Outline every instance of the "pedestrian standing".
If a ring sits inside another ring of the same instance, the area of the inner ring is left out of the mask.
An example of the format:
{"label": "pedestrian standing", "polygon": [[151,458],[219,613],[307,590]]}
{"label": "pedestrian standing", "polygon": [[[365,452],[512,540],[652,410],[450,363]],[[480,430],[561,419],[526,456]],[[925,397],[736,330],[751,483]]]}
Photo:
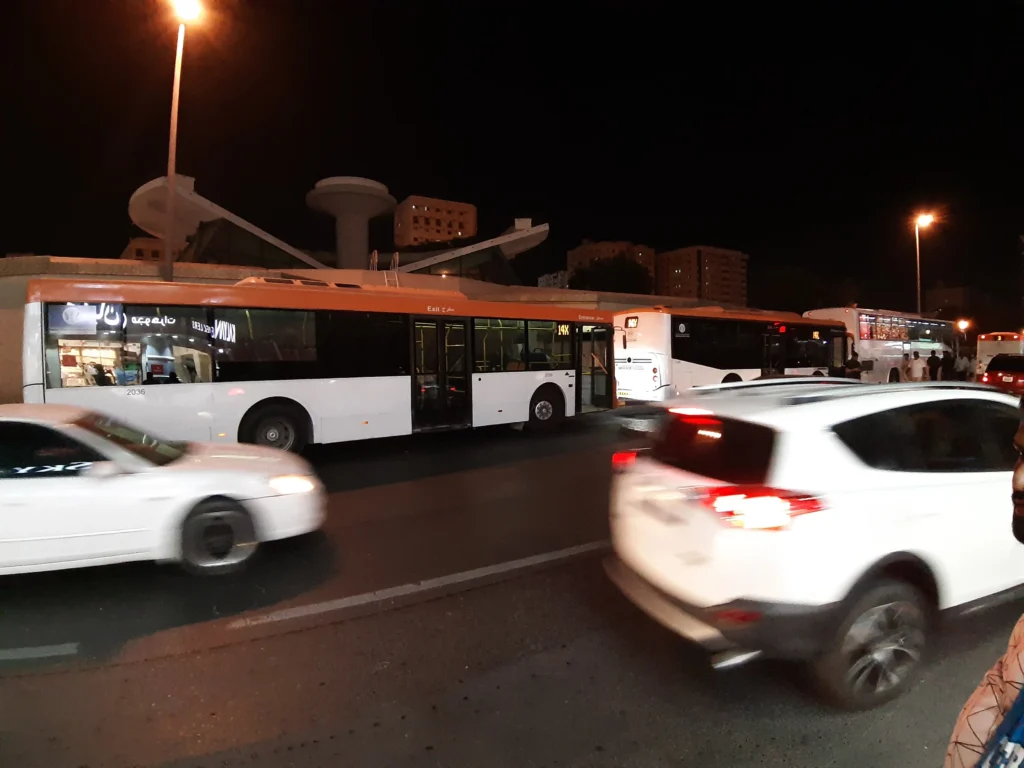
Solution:
{"label": "pedestrian standing", "polygon": [[914,351],[910,364],[910,375],[912,381],[919,382],[926,380],[928,368],[925,360],[921,359],[919,351]]}

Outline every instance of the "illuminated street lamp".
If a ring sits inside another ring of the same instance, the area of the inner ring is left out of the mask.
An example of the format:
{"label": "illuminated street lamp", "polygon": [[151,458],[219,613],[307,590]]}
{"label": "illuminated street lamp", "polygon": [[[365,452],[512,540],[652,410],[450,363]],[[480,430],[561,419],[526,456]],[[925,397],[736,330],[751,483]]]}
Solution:
{"label": "illuminated street lamp", "polygon": [[971,325],[970,320],[962,319],[957,322],[957,327],[961,332],[965,333],[970,326]]}
{"label": "illuminated street lamp", "polygon": [[176,191],[176,174],[175,170],[178,112],[182,58],[186,24],[197,20],[203,11],[199,0],[172,0],[173,10],[180,22],[178,33],[173,83],[170,122],[167,181],[168,185],[167,218],[164,241],[164,249],[161,273],[165,280],[173,280],[174,214]]}
{"label": "illuminated street lamp", "polygon": [[933,214],[920,214],[915,219],[915,235],[916,257],[917,283],[917,314],[921,314],[922,309],[921,292],[920,242],[920,230],[928,227],[936,220]]}

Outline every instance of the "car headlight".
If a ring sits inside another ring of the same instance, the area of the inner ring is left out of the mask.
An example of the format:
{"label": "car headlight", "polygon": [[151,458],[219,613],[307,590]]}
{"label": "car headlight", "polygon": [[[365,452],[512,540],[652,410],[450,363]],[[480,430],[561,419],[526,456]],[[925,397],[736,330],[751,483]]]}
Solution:
{"label": "car headlight", "polygon": [[284,475],[271,478],[269,482],[270,488],[279,494],[293,494],[309,492],[315,489],[316,485],[314,481],[309,477],[298,475]]}

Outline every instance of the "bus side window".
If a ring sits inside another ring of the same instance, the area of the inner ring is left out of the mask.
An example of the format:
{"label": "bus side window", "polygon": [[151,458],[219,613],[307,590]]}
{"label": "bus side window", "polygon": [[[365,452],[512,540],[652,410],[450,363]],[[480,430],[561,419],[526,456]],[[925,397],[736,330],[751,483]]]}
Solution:
{"label": "bus side window", "polygon": [[487,318],[475,318],[473,322],[474,334],[473,353],[474,370],[480,373],[524,370],[520,348],[524,334],[524,321],[520,320]]}
{"label": "bus side window", "polygon": [[528,320],[527,325],[527,340],[526,351],[529,370],[574,370],[575,364],[574,323],[565,322]]}

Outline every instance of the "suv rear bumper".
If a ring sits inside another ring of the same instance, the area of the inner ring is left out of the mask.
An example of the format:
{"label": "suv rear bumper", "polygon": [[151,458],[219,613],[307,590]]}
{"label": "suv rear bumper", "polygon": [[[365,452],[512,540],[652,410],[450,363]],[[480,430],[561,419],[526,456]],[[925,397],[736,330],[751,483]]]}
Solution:
{"label": "suv rear bumper", "polygon": [[[760,651],[770,657],[803,660],[815,658],[825,647],[841,619],[840,603],[814,606],[746,600],[738,600],[712,607],[697,607],[684,602],[653,585],[615,555],[605,559],[605,569],[611,579],[634,604],[665,627],[713,652],[736,650]],[[725,611],[740,620],[731,620],[722,616]]]}

